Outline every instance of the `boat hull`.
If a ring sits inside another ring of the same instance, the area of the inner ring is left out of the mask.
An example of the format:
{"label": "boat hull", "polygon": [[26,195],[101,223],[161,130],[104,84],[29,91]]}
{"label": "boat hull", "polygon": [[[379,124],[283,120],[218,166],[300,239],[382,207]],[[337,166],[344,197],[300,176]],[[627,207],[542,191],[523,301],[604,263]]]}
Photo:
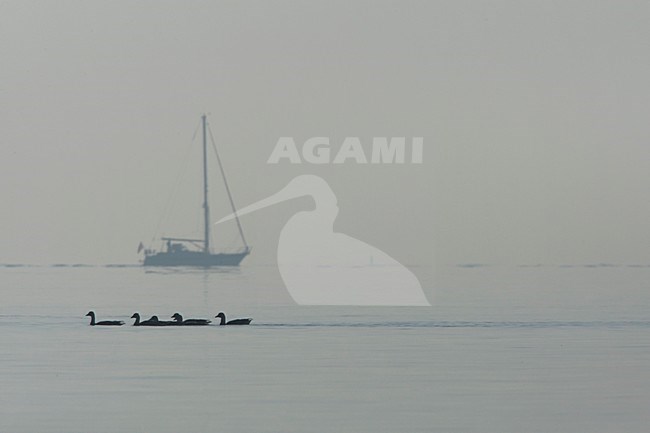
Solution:
{"label": "boat hull", "polygon": [[146,256],[144,260],[144,266],[162,266],[164,267],[179,266],[211,267],[216,266],[238,266],[241,262],[249,253],[248,251],[237,253],[230,253],[208,254],[203,252],[189,251],[181,251],[179,252],[161,252]]}

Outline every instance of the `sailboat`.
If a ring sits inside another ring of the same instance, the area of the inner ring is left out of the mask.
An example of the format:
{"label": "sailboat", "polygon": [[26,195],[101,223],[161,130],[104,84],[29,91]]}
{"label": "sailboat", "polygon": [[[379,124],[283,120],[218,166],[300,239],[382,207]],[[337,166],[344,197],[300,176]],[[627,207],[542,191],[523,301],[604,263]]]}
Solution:
{"label": "sailboat", "polygon": [[[210,218],[208,198],[207,144],[206,130],[207,126],[206,115],[202,115],[203,155],[203,199],[204,235],[203,239],[196,239],[165,237],[161,238],[165,245],[165,250],[160,252],[150,249],[145,249],[144,266],[190,266],[201,267],[224,266],[238,266],[245,257],[249,254],[251,249],[246,242],[240,222],[237,217],[237,225],[244,248],[235,252],[226,252],[212,253],[210,245]],[[217,160],[232,209],[236,215],[236,210],[218,153]]]}

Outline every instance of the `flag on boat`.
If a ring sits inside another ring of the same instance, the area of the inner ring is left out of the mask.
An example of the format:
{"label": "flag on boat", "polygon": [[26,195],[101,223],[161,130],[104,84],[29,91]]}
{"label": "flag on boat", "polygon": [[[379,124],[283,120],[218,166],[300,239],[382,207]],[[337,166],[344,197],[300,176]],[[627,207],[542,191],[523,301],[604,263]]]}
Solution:
{"label": "flag on boat", "polygon": [[144,246],[142,242],[140,242],[138,248],[137,253],[140,253],[144,248]]}

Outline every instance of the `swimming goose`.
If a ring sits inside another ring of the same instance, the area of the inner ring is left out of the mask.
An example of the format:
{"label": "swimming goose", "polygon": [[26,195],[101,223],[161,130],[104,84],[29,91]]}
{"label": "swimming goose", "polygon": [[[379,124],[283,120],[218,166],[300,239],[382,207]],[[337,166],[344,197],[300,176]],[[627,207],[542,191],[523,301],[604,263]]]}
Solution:
{"label": "swimming goose", "polygon": [[206,319],[187,319],[183,320],[183,316],[178,313],[176,313],[171,317],[175,319],[175,323],[178,325],[189,326],[200,326],[207,325],[212,322],[211,321]]}
{"label": "swimming goose", "polygon": [[174,325],[177,323],[170,321],[160,321],[158,317],[154,315],[149,320],[140,321],[140,317],[139,313],[135,313],[130,317],[136,320],[132,326],[167,326]]}
{"label": "swimming goose", "polygon": [[139,313],[136,312],[130,317],[136,320],[135,321],[133,324],[133,326],[141,326],[140,317]]}
{"label": "swimming goose", "polygon": [[149,322],[149,326],[172,326],[177,325],[177,322],[173,321],[163,321],[159,320],[158,316],[155,315],[146,321]]}
{"label": "swimming goose", "polygon": [[221,312],[215,317],[221,319],[220,324],[221,325],[249,325],[253,319],[251,318],[246,318],[234,319],[226,322],[226,318],[225,313]]}
{"label": "swimming goose", "polygon": [[90,316],[91,320],[90,322],[90,326],[97,326],[95,325],[104,326],[120,326],[124,324],[124,322],[122,321],[104,321],[96,322],[96,319],[94,311],[89,311],[86,315],[86,316]]}

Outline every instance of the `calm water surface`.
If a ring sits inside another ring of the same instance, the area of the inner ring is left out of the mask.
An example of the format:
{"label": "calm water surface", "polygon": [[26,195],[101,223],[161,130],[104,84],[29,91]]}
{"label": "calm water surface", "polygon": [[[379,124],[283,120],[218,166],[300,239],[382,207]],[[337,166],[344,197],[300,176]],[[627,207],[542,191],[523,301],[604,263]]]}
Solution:
{"label": "calm water surface", "polygon": [[[650,267],[447,267],[422,280],[435,306],[426,308],[298,307],[277,282],[274,267],[249,267],[228,271],[163,270],[154,272],[132,267],[0,267],[0,432],[304,432],[646,432],[650,423],[650,297],[648,286]],[[131,314],[169,316],[178,310],[187,317],[212,317],[222,310],[234,317],[255,317],[250,327],[158,328],[89,328],[86,311],[95,309],[99,319],[120,319],[132,324]]]}

